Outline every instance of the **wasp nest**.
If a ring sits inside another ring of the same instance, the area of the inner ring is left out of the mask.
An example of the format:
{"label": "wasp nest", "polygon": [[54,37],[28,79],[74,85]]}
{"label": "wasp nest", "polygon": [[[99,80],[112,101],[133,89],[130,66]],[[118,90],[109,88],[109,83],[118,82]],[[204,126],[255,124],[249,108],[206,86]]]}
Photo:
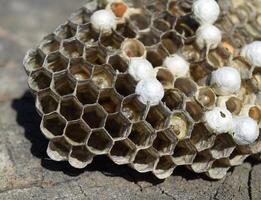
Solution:
{"label": "wasp nest", "polygon": [[231,166],[240,165],[250,154],[260,158],[261,146],[261,137],[258,138],[261,121],[261,78],[260,43],[254,41],[261,38],[261,16],[258,1],[225,1],[203,0],[147,0],[133,1],[93,1],[92,7],[85,7],[72,14],[66,23],[62,24],[52,33],[45,37],[37,48],[29,51],[24,60],[24,65],[29,77],[29,86],[36,97],[36,107],[42,117],[41,131],[49,140],[47,152],[50,158],[57,161],[68,160],[73,167],[83,168],[92,162],[93,156],[106,154],[116,165],[128,164],[139,172],[151,172],[161,179],[171,175],[176,166],[183,165],[197,173],[205,173],[210,177],[216,179],[224,177]]}

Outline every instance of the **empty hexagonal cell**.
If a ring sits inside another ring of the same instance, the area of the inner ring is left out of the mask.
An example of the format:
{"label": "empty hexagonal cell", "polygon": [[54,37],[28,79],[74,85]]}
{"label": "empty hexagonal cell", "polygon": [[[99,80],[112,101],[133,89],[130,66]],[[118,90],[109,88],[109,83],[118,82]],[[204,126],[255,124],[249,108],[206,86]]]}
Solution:
{"label": "empty hexagonal cell", "polygon": [[60,42],[56,35],[52,34],[50,34],[43,38],[43,39],[40,44],[40,49],[46,54],[48,54],[56,51],[59,50],[60,44]]}
{"label": "empty hexagonal cell", "polygon": [[78,84],[77,87],[76,92],[76,96],[79,101],[84,105],[88,104],[92,104],[96,103],[98,99],[99,91],[97,87],[91,82],[87,82],[87,83]]}
{"label": "empty hexagonal cell", "polygon": [[125,37],[126,38],[135,38],[136,36],[136,32],[135,32],[133,27],[129,22],[125,22],[127,23],[118,24],[116,29],[117,33]]}
{"label": "empty hexagonal cell", "polygon": [[89,62],[92,64],[97,65],[101,65],[106,63],[106,59],[107,55],[105,50],[101,47],[97,46],[92,46],[94,47],[89,47],[85,49],[85,53],[84,58]]}
{"label": "empty hexagonal cell", "polygon": [[66,40],[63,42],[61,51],[66,57],[71,58],[78,58],[82,56],[83,54],[84,49],[84,45],[79,41],[76,39],[72,39],[74,40]]}
{"label": "empty hexagonal cell", "polygon": [[208,171],[211,167],[215,160],[209,155],[207,151],[203,151],[205,152],[199,152],[195,158],[192,165],[190,166],[193,171],[197,173],[202,173]]}
{"label": "empty hexagonal cell", "polygon": [[159,45],[156,45],[152,47],[147,48],[147,54],[146,58],[153,66],[154,67],[162,66],[164,60],[167,56],[169,54],[167,54],[162,46],[163,45],[157,44]]}
{"label": "empty hexagonal cell", "polygon": [[49,89],[41,91],[40,91],[37,96],[36,106],[39,112],[40,111],[42,113],[46,113],[44,114],[50,113],[56,110],[58,106],[59,98]]}
{"label": "empty hexagonal cell", "polygon": [[143,30],[149,28],[149,27],[151,24],[151,15],[147,12],[144,10],[142,10],[141,13],[133,14],[130,16],[130,20],[132,24],[138,28],[139,30]]}
{"label": "empty hexagonal cell", "polygon": [[63,135],[64,129],[66,125],[66,120],[57,113],[56,112],[44,116],[41,123],[41,130],[44,135],[49,139],[55,138],[55,137]]}
{"label": "empty hexagonal cell", "polygon": [[79,145],[83,145],[86,141],[88,138],[90,134],[90,130],[83,122],[79,120],[80,121],[72,121],[67,124],[65,132],[65,135],[64,135],[66,139],[71,145],[75,146]]}
{"label": "empty hexagonal cell", "polygon": [[76,83],[75,83],[69,75],[68,73],[64,73],[60,74],[56,74],[58,75],[54,77],[53,86],[52,86],[55,91],[61,96],[68,95],[68,94],[72,94],[74,91]]}
{"label": "empty hexagonal cell", "polygon": [[112,160],[117,164],[121,165],[122,164],[129,164],[134,157],[136,152],[136,150],[135,146],[130,140],[126,139],[125,140],[117,141],[114,144],[111,150],[109,155]]}
{"label": "empty hexagonal cell", "polygon": [[119,55],[112,55],[114,56],[110,56],[108,62],[116,72],[117,71],[124,73],[128,68],[128,65],[124,59]]}
{"label": "empty hexagonal cell", "polygon": [[189,96],[194,96],[197,91],[197,85],[194,81],[189,78],[180,78],[176,79],[176,80],[174,84],[174,87],[178,89],[183,92],[186,96],[191,97]]}
{"label": "empty hexagonal cell", "polygon": [[135,80],[130,76],[132,75],[126,74],[119,74],[117,77],[115,84],[115,88],[118,93],[125,97],[126,96],[133,94],[134,94],[136,85],[137,84]]}
{"label": "empty hexagonal cell", "polygon": [[196,123],[197,122],[202,119],[204,112],[204,111],[201,105],[197,102],[193,100],[190,100],[185,103],[185,109],[193,119]]}
{"label": "empty hexagonal cell", "polygon": [[85,107],[84,110],[82,118],[92,129],[95,128],[103,127],[105,122],[106,116],[106,114],[103,108],[99,105],[95,105],[90,105]]}
{"label": "empty hexagonal cell", "polygon": [[90,20],[91,13],[88,9],[87,11],[87,8],[81,8],[79,9],[70,16],[69,21],[74,24],[76,25],[80,25],[88,23]]}
{"label": "empty hexagonal cell", "polygon": [[62,71],[67,69],[68,65],[68,61],[69,62],[67,58],[62,55],[58,52],[56,52],[48,55],[46,61],[47,59],[46,65],[45,67],[52,72],[53,72],[53,73]]}
{"label": "empty hexagonal cell", "polygon": [[218,159],[225,158],[229,157],[231,153],[232,153],[236,146],[231,135],[226,133],[218,135],[217,135],[214,146],[210,149],[210,152],[213,158]]}
{"label": "empty hexagonal cell", "polygon": [[148,115],[147,113],[146,121],[151,124],[152,127],[157,130],[166,128],[168,121],[168,119],[167,119],[171,114],[171,113],[164,104],[160,104],[159,105],[151,107],[149,110]]}
{"label": "empty hexagonal cell", "polygon": [[251,69],[252,66],[246,61],[241,57],[236,57],[231,61],[231,65],[234,67],[239,71],[242,78],[243,79],[249,78]]}
{"label": "empty hexagonal cell", "polygon": [[242,100],[235,96],[231,96],[231,97],[225,99],[221,97],[218,98],[218,102],[219,106],[225,106],[232,114],[237,115],[239,114],[242,108],[243,103]]}
{"label": "empty hexagonal cell", "polygon": [[206,77],[207,77],[211,74],[211,70],[207,67],[206,63],[202,62],[198,62],[200,63],[192,63],[190,66],[190,73],[191,77],[194,81],[200,85],[202,85],[202,81],[204,84],[206,80],[205,81]]}
{"label": "empty hexagonal cell", "polygon": [[186,112],[182,111],[173,111],[175,112],[171,115],[169,123],[170,129],[176,136],[179,140],[184,140],[182,139],[190,138],[191,133],[193,126],[193,122],[191,118],[190,118]]}
{"label": "empty hexagonal cell", "polygon": [[104,65],[102,66],[95,66],[93,70],[93,73],[92,80],[96,86],[97,86],[102,89],[104,88],[108,88],[112,87],[114,80],[114,73],[112,68],[108,65]]}
{"label": "empty hexagonal cell", "polygon": [[153,23],[153,27],[162,32],[166,32],[172,28],[176,20],[176,17],[175,17],[168,12],[166,11],[165,11],[161,13],[160,14],[157,18],[154,19]]}
{"label": "empty hexagonal cell", "polygon": [[187,15],[178,19],[175,25],[175,29],[176,31],[187,39],[188,39],[195,36],[195,33],[199,26],[199,24],[194,18],[189,15]]}
{"label": "empty hexagonal cell", "polygon": [[156,74],[156,78],[162,85],[165,90],[171,89],[173,88],[174,80],[174,76],[172,72],[168,69],[165,67],[156,67],[155,70]]}
{"label": "empty hexagonal cell", "polygon": [[37,49],[37,50],[32,49],[28,51],[23,61],[23,64],[27,72],[28,73],[29,73],[36,70],[41,68],[44,62],[45,56],[43,52],[41,50]]}
{"label": "empty hexagonal cell", "polygon": [[153,14],[157,16],[161,11],[162,13],[162,10],[166,10],[167,8],[168,0],[163,0],[157,1],[158,0],[154,1],[147,1],[145,7],[146,5],[146,9],[153,13]]}
{"label": "empty hexagonal cell", "polygon": [[62,99],[60,105],[60,112],[68,121],[75,120],[79,119],[81,115],[82,111],[82,108],[80,104],[76,98],[72,96],[69,96]]}
{"label": "empty hexagonal cell", "polygon": [[174,150],[173,159],[174,163],[177,165],[188,165],[192,164],[194,159],[196,155],[196,151],[195,149],[188,140],[183,140],[185,141],[180,141],[177,145]]}
{"label": "empty hexagonal cell", "polygon": [[98,41],[99,35],[99,33],[98,33],[92,29],[90,22],[89,24],[84,25],[80,25],[78,28],[77,35],[76,33],[76,38],[80,41],[86,44],[93,44],[93,43]]}
{"label": "empty hexagonal cell", "polygon": [[169,31],[165,33],[164,33],[161,38],[161,44],[165,47],[169,54],[175,54],[178,50],[179,49],[183,46],[183,43],[181,37],[177,35],[174,31]]}
{"label": "empty hexagonal cell", "polygon": [[120,113],[116,113],[116,114],[109,115],[107,119],[106,118],[105,128],[110,135],[114,140],[116,139],[123,138],[127,138],[125,137],[129,134],[131,127],[131,125],[129,121]]}
{"label": "empty hexagonal cell", "polygon": [[199,152],[210,148],[214,145],[216,137],[214,133],[209,132],[203,123],[199,123],[195,125],[192,131],[190,140],[191,142]]}
{"label": "empty hexagonal cell", "polygon": [[126,117],[131,121],[134,123],[140,120],[144,117],[146,109],[146,105],[143,104],[138,100],[136,95],[131,95],[129,96],[123,100],[121,111],[124,115]]}
{"label": "empty hexagonal cell", "polygon": [[138,151],[132,164],[133,168],[137,170],[139,172],[143,173],[148,172],[153,170],[157,162],[158,158],[157,152],[152,148],[147,148],[149,149],[143,149]]}
{"label": "empty hexagonal cell", "polygon": [[211,168],[207,173],[206,171],[206,175],[213,179],[221,179],[225,177],[230,167],[229,164],[226,159],[219,159],[221,160],[216,160],[213,164]]}
{"label": "empty hexagonal cell", "polygon": [[209,51],[207,57],[207,62],[212,68],[216,69],[223,66],[228,65],[228,60],[230,55],[228,55],[226,54],[226,50],[224,48],[218,47],[217,48]]}
{"label": "empty hexagonal cell", "polygon": [[93,130],[87,143],[87,146],[90,151],[97,155],[105,154],[109,152],[113,145],[113,143],[112,139],[104,129],[98,129],[94,130]]}
{"label": "empty hexagonal cell", "polygon": [[81,145],[83,146],[76,146],[72,147],[71,151],[69,155],[69,159],[68,160],[71,166],[81,169],[86,167],[86,166],[92,162],[93,158],[93,154],[90,152],[89,151],[85,145]]}
{"label": "empty hexagonal cell", "polygon": [[196,95],[196,99],[202,106],[206,108],[210,108],[214,106],[216,102],[216,96],[214,92],[211,88],[207,87],[200,87]]}
{"label": "empty hexagonal cell", "polygon": [[125,37],[123,37],[116,32],[114,32],[110,35],[102,35],[99,40],[101,45],[110,49],[119,49],[121,46],[122,41],[123,43],[124,38]]}
{"label": "empty hexagonal cell", "polygon": [[70,150],[71,146],[70,145],[65,139],[64,137],[57,137],[51,140],[50,141],[47,148],[47,154],[52,160],[57,161],[63,161],[68,159],[68,157]]}
{"label": "empty hexagonal cell", "polygon": [[50,86],[52,77],[50,73],[43,69],[39,69],[41,70],[34,71],[31,75],[28,80],[28,83],[31,89],[38,92],[38,91],[49,88]]}
{"label": "empty hexagonal cell", "polygon": [[55,31],[55,33],[59,38],[64,39],[68,39],[74,37],[76,33],[76,28],[72,27],[69,23],[65,23],[67,24],[64,24],[58,27]]}
{"label": "empty hexagonal cell", "polygon": [[172,154],[176,145],[178,141],[176,136],[171,131],[167,130],[157,131],[157,136],[154,141],[153,143],[153,147],[157,150],[160,155],[171,154]]}
{"label": "empty hexagonal cell", "polygon": [[116,93],[114,89],[105,89],[100,92],[98,103],[109,113],[114,113],[120,110],[120,105],[122,100],[121,96]]}
{"label": "empty hexagonal cell", "polygon": [[75,59],[71,60],[69,70],[73,77],[78,81],[83,81],[87,80],[91,77],[92,71],[92,66],[81,58],[77,59]]}
{"label": "empty hexagonal cell", "polygon": [[259,123],[261,120],[261,108],[259,107],[257,106],[259,105],[247,105],[243,106],[241,113],[244,114],[248,115],[250,117]]}
{"label": "empty hexagonal cell", "polygon": [[185,97],[183,93],[176,89],[170,89],[165,91],[164,98],[163,97],[162,102],[164,102],[168,108],[172,111],[183,108],[185,102],[183,101],[185,101]]}
{"label": "empty hexagonal cell", "polygon": [[229,157],[229,162],[231,166],[235,166],[243,164],[243,163],[249,156],[249,154],[242,151],[241,150],[240,148],[235,148],[231,155]]}
{"label": "empty hexagonal cell", "polygon": [[164,179],[170,176],[173,172],[176,166],[173,161],[172,157],[168,155],[160,157],[155,169],[153,172],[156,176],[157,177],[160,179]]}
{"label": "empty hexagonal cell", "polygon": [[204,51],[202,51],[199,49],[194,41],[191,41],[191,42],[184,44],[184,45],[181,50],[180,52],[187,61],[191,63],[194,63],[202,61],[204,56]]}
{"label": "empty hexagonal cell", "polygon": [[139,40],[135,39],[131,39],[127,38],[127,40],[126,38],[122,44],[121,49],[126,57],[128,58],[135,57],[145,57],[146,53],[146,50],[144,45]]}
{"label": "empty hexagonal cell", "polygon": [[173,0],[168,3],[168,7],[167,10],[173,15],[177,17],[180,17],[185,15],[191,11],[185,7],[182,6],[182,2],[174,0]]}
{"label": "empty hexagonal cell", "polygon": [[154,140],[156,136],[156,134],[151,126],[149,126],[146,122],[140,121],[142,122],[138,122],[134,124],[133,124],[131,132],[128,137],[136,146],[141,147],[146,147],[151,145]]}
{"label": "empty hexagonal cell", "polygon": [[160,39],[160,34],[154,30],[152,29],[149,30],[141,33],[138,38],[145,46],[152,46],[158,43],[159,43]]}

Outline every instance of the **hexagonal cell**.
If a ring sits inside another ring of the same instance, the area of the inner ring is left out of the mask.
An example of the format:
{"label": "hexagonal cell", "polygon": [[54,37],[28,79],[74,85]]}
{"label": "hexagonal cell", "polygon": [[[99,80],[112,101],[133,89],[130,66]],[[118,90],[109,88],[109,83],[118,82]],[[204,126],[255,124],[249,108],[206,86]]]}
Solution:
{"label": "hexagonal cell", "polygon": [[164,98],[162,100],[163,104],[164,102],[168,108],[172,111],[183,108],[184,106],[185,97],[183,93],[176,89],[168,89],[170,90],[166,90],[165,93]]}
{"label": "hexagonal cell", "polygon": [[87,106],[84,108],[82,119],[93,129],[94,128],[98,128],[103,127],[106,119],[106,114],[103,108],[99,105],[95,105],[97,104],[93,105]]}
{"label": "hexagonal cell", "polygon": [[129,96],[123,100],[121,111],[125,117],[127,117],[130,121],[134,122],[133,123],[138,121],[144,118],[145,113],[146,109],[146,105],[142,104],[137,98],[137,95],[131,95]]}
{"label": "hexagonal cell", "polygon": [[159,131],[157,132],[157,136],[154,141],[153,143],[153,147],[157,150],[160,155],[173,154],[174,149],[178,141],[176,136],[172,132],[167,129],[165,130]]}
{"label": "hexagonal cell", "polygon": [[54,77],[53,86],[52,86],[55,91],[61,96],[66,96],[64,95],[72,94],[74,92],[76,84],[69,75],[69,74],[65,72],[66,73],[56,74],[58,75]]}
{"label": "hexagonal cell", "polygon": [[178,50],[179,49],[183,46],[183,42],[181,37],[177,35],[174,31],[169,31],[165,33],[164,33],[161,38],[161,44],[165,47],[169,54],[175,54]]}
{"label": "hexagonal cell", "polygon": [[148,172],[153,170],[157,162],[158,158],[157,152],[152,148],[147,148],[149,149],[143,149],[138,151],[135,157],[135,159],[132,164],[133,168],[137,170],[138,172],[143,173]]}
{"label": "hexagonal cell", "polygon": [[261,110],[257,105],[253,105],[251,106],[247,106],[248,116],[257,121],[258,124],[261,120]]}
{"label": "hexagonal cell", "polygon": [[129,95],[134,94],[136,85],[137,84],[135,80],[134,80],[130,74],[119,74],[117,77],[115,84],[115,88],[118,93],[125,97]]}
{"label": "hexagonal cell", "polygon": [[199,23],[191,16],[189,14],[178,19],[175,25],[174,29],[180,34],[187,39],[194,37],[196,32],[199,27]]}
{"label": "hexagonal cell", "polygon": [[200,50],[196,44],[195,41],[189,41],[189,43],[184,44],[184,46],[180,49],[180,53],[182,54],[185,59],[186,60],[191,63],[194,63],[202,61],[204,57],[205,53],[205,51]]}
{"label": "hexagonal cell", "polygon": [[204,112],[204,111],[201,105],[195,101],[194,100],[190,100],[185,103],[185,109],[193,119],[196,123],[197,122],[202,119]]}
{"label": "hexagonal cell", "polygon": [[136,152],[136,150],[135,146],[130,140],[126,139],[127,140],[116,141],[111,150],[109,156],[112,160],[114,162],[119,165],[125,164],[129,164],[134,157]]}
{"label": "hexagonal cell", "polygon": [[104,129],[97,129],[93,131],[92,132],[89,139],[87,143],[87,148],[93,153],[97,155],[105,154],[109,152],[113,145],[113,142],[111,138],[108,134]]}
{"label": "hexagonal cell", "polygon": [[159,15],[161,11],[162,13],[162,10],[166,10],[167,8],[168,0],[163,0],[157,1],[157,0],[155,1],[148,1],[145,3],[146,9],[153,13],[154,16],[158,16],[158,13]]}
{"label": "hexagonal cell", "polygon": [[192,131],[190,140],[193,145],[194,145],[198,152],[211,148],[214,145],[216,137],[214,133],[209,132],[203,123],[199,123],[195,125]]}
{"label": "hexagonal cell", "polygon": [[173,15],[177,17],[180,17],[185,15],[190,12],[190,10],[185,8],[185,7],[182,6],[182,2],[176,1],[177,0],[173,0],[168,3],[168,6],[167,10]]}
{"label": "hexagonal cell", "polygon": [[165,11],[161,13],[160,14],[156,19],[154,19],[153,23],[153,27],[160,31],[164,33],[171,29],[172,29],[173,25],[174,25],[176,20],[177,20],[176,17],[175,17],[168,12],[166,11]]}
{"label": "hexagonal cell", "polygon": [[189,97],[194,96],[197,91],[197,85],[194,81],[189,78],[185,78],[186,77],[182,78],[177,78],[174,84],[174,87],[178,89],[184,93],[185,95]]}
{"label": "hexagonal cell", "polygon": [[82,108],[80,104],[76,98],[72,96],[69,96],[62,99],[60,105],[60,113],[69,121],[76,120],[80,118],[82,112]]}
{"label": "hexagonal cell", "polygon": [[172,157],[168,155],[160,157],[155,169],[153,172],[157,178],[158,177],[160,179],[164,179],[170,176],[173,172],[176,166],[173,161]]}
{"label": "hexagonal cell", "polygon": [[110,8],[117,18],[118,17],[123,17],[128,9],[128,5],[123,2],[113,2],[112,4],[111,2]]}
{"label": "hexagonal cell", "polygon": [[154,140],[156,136],[156,134],[151,126],[149,126],[146,122],[142,121],[140,122],[136,122],[138,123],[133,124],[131,132],[128,137],[137,147],[147,147],[151,145]]}
{"label": "hexagonal cell", "polygon": [[102,48],[98,46],[92,46],[94,47],[89,47],[85,49],[85,53],[84,58],[89,62],[94,65],[102,65],[106,63],[106,59],[107,55],[105,50]]}
{"label": "hexagonal cell", "polygon": [[202,62],[198,62],[200,63],[192,63],[190,66],[190,73],[191,77],[194,81],[200,85],[202,85],[202,81],[204,84],[206,80],[205,81],[206,77],[208,77],[211,73],[211,71],[206,64],[207,63]]}
{"label": "hexagonal cell", "polygon": [[114,89],[105,89],[100,92],[98,103],[109,113],[114,113],[120,110],[120,105],[122,100],[121,96],[120,96],[116,93]]}
{"label": "hexagonal cell", "polygon": [[216,96],[213,90],[209,87],[200,87],[196,95],[196,99],[203,107],[207,108],[211,108],[215,105],[216,101]]}
{"label": "hexagonal cell", "polygon": [[156,75],[156,79],[160,82],[165,90],[172,89],[174,84],[174,78],[175,78],[173,74],[170,70],[165,67],[158,67],[156,68],[155,69]]}
{"label": "hexagonal cell", "polygon": [[139,30],[143,30],[149,28],[149,27],[151,24],[151,15],[145,10],[143,10],[139,13],[133,14],[130,16],[130,20],[132,24],[138,28]]}
{"label": "hexagonal cell", "polygon": [[131,123],[120,113],[114,113],[116,114],[109,115],[107,119],[106,118],[105,128],[112,138],[115,140],[115,139],[126,138],[126,137],[129,133],[131,128]]}
{"label": "hexagonal cell", "polygon": [[151,124],[152,127],[157,130],[166,128],[168,121],[168,119],[167,119],[171,114],[171,112],[167,109],[166,105],[165,107],[162,103],[160,105],[154,106],[150,108],[146,118],[146,121]]}
{"label": "hexagonal cell", "polygon": [[44,135],[49,139],[52,139],[58,136],[59,136],[63,135],[64,129],[66,125],[66,120],[59,115],[59,114],[55,112],[44,116],[41,123],[41,130]]}
{"label": "hexagonal cell", "polygon": [[136,32],[135,32],[133,27],[129,22],[125,22],[127,23],[118,24],[116,30],[118,34],[124,36],[126,38],[135,38],[136,36]]}
{"label": "hexagonal cell", "polygon": [[83,146],[76,146],[72,147],[71,151],[69,155],[69,159],[68,160],[71,166],[81,169],[86,167],[86,166],[92,162],[93,158],[93,154],[89,152],[89,151],[85,145],[81,145]]}
{"label": "hexagonal cell", "polygon": [[114,73],[112,68],[108,65],[103,65],[101,66],[95,66],[93,70],[92,80],[96,86],[100,88],[101,89],[108,88],[112,87],[114,80]]}
{"label": "hexagonal cell", "polygon": [[96,103],[98,99],[99,91],[97,87],[91,82],[87,82],[87,83],[78,84],[77,87],[76,92],[76,96],[79,101],[84,105],[88,104],[92,104]]}
{"label": "hexagonal cell", "polygon": [[240,74],[243,80],[244,79],[248,78],[252,75],[250,75],[251,68],[252,66],[245,60],[241,57],[235,57],[231,62],[231,66],[235,67],[240,73]]}
{"label": "hexagonal cell", "polygon": [[186,112],[182,111],[174,111],[170,118],[169,124],[170,128],[170,129],[176,136],[179,140],[183,140],[187,138],[190,138],[191,132],[193,128],[193,121]]}
{"label": "hexagonal cell", "polygon": [[151,29],[149,30],[141,33],[138,38],[145,46],[152,46],[160,42],[160,34],[155,31],[156,30]]}
{"label": "hexagonal cell", "polygon": [[76,28],[74,28],[68,23],[64,23],[66,24],[61,25],[56,29],[54,33],[60,38],[64,40],[64,39],[68,39],[74,37],[76,33]]}
{"label": "hexagonal cell", "polygon": [[79,59],[75,59],[71,60],[69,70],[73,77],[78,81],[83,81],[87,80],[91,77],[92,71],[92,66],[81,58],[77,58]]}
{"label": "hexagonal cell", "polygon": [[148,48],[147,49],[147,54],[146,58],[153,66],[154,67],[162,66],[164,60],[167,56],[169,54],[167,54],[162,46],[162,45],[159,44],[152,47]]}
{"label": "hexagonal cell", "polygon": [[223,134],[217,135],[214,146],[210,149],[210,152],[213,158],[218,159],[225,158],[229,157],[231,153],[232,153],[236,146],[232,137],[230,134],[225,133]]}
{"label": "hexagonal cell", "polygon": [[231,166],[235,166],[243,164],[243,163],[249,156],[249,154],[244,152],[242,152],[240,148],[235,148],[231,155],[229,157],[229,161]]}
{"label": "hexagonal cell", "polygon": [[38,92],[38,91],[46,89],[49,87],[50,87],[52,76],[50,73],[43,69],[39,69],[41,70],[34,71],[31,75],[28,80],[28,83],[31,89]]}
{"label": "hexagonal cell", "polygon": [[72,121],[67,124],[64,136],[69,143],[74,146],[83,145],[87,140],[90,134],[90,130],[82,121],[78,120],[79,121]]}
{"label": "hexagonal cell", "polygon": [[144,45],[139,40],[135,39],[131,39],[127,38],[127,40],[126,38],[122,44],[121,49],[126,57],[130,57],[128,58],[135,57],[145,57],[146,53],[146,50]]}
{"label": "hexagonal cell", "polygon": [[53,73],[62,71],[67,69],[68,65],[69,62],[67,58],[62,55],[58,52],[53,53],[48,55],[46,60],[47,62],[46,61],[46,65],[45,67],[50,71]]}
{"label": "hexagonal cell", "polygon": [[92,29],[90,22],[89,24],[84,25],[80,25],[78,28],[78,30],[76,34],[76,38],[80,41],[86,44],[90,44],[90,45],[98,41],[99,35],[99,33],[98,33]]}
{"label": "hexagonal cell", "polygon": [[195,158],[192,165],[190,166],[193,171],[197,173],[201,173],[206,172],[210,169],[215,160],[209,155],[207,151],[203,151],[205,152],[199,152]]}
{"label": "hexagonal cell", "polygon": [[59,50],[60,44],[60,42],[56,35],[52,34],[50,34],[43,38],[43,39],[40,43],[40,49],[46,54],[48,54],[56,51]]}
{"label": "hexagonal cell", "polygon": [[228,54],[227,53],[225,49],[221,47],[216,47],[218,48],[209,51],[207,57],[207,62],[212,68],[217,69],[217,68],[225,66],[229,64],[228,60],[229,60],[230,55]]}
{"label": "hexagonal cell", "polygon": [[37,70],[41,68],[44,62],[45,57],[44,53],[40,50],[39,49],[35,50],[36,49],[32,49],[28,51],[23,61],[23,64],[28,74],[29,73],[33,71]]}
{"label": "hexagonal cell", "polygon": [[66,40],[63,42],[61,51],[66,57],[71,58],[78,58],[82,56],[83,54],[84,49],[84,45],[79,41],[77,39],[73,39],[71,40]]}
{"label": "hexagonal cell", "polygon": [[196,151],[194,147],[193,146],[189,141],[190,140],[183,140],[185,141],[180,141],[177,145],[174,150],[173,159],[174,163],[177,165],[190,165],[192,164],[194,159],[196,155]]}
{"label": "hexagonal cell", "polygon": [[226,159],[219,159],[221,160],[216,160],[213,164],[211,168],[207,173],[206,171],[206,175],[213,179],[221,179],[225,177],[230,167],[229,164]]}
{"label": "hexagonal cell", "polygon": [[80,25],[88,23],[90,20],[91,13],[88,9],[87,11],[87,8],[81,8],[79,9],[70,16],[69,21],[74,24],[76,25]]}
{"label": "hexagonal cell", "polygon": [[59,98],[49,89],[41,91],[40,91],[37,96],[36,106],[39,112],[40,111],[42,113],[47,114],[52,112],[56,110],[57,110],[58,106]]}
{"label": "hexagonal cell", "polygon": [[119,55],[112,55],[114,56],[110,56],[108,61],[108,65],[109,63],[115,71],[118,71],[123,73],[126,72],[127,68],[128,70],[128,65],[124,59]]}
{"label": "hexagonal cell", "polygon": [[68,156],[71,148],[70,144],[66,141],[64,137],[60,136],[62,137],[57,137],[51,140],[50,141],[47,148],[47,154],[52,160],[57,161],[63,161],[68,159]]}
{"label": "hexagonal cell", "polygon": [[114,32],[110,35],[102,35],[99,40],[101,45],[103,45],[103,46],[108,48],[112,50],[113,49],[115,50],[120,48],[121,46],[122,41],[123,43],[124,38],[125,37],[123,37],[116,32]]}

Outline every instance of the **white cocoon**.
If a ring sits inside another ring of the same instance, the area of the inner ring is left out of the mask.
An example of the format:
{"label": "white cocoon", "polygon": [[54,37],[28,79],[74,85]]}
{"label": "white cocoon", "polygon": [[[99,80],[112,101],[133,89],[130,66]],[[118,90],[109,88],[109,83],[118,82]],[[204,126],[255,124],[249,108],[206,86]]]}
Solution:
{"label": "white cocoon", "polygon": [[261,41],[255,41],[245,46],[241,51],[241,56],[243,57],[253,65],[257,67],[261,67]]}
{"label": "white cocoon", "polygon": [[164,63],[163,61],[163,66],[169,69],[170,72],[176,77],[182,77],[187,75],[189,71],[189,63],[182,57],[176,54],[174,54],[165,58]]}

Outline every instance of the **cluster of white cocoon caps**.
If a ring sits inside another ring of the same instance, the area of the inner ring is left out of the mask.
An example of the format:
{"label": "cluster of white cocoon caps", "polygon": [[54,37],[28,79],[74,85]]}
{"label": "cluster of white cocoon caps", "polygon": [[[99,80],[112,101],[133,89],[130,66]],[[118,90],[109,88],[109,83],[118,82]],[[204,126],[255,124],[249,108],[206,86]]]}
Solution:
{"label": "cluster of white cocoon caps", "polygon": [[189,72],[189,63],[182,57],[176,54],[174,54],[165,58],[164,63],[163,61],[163,66],[167,68],[174,76],[175,77],[181,77],[186,76]]}
{"label": "cluster of white cocoon caps", "polygon": [[100,33],[100,32],[105,34],[109,34],[113,31],[111,30],[115,30],[117,26],[116,17],[112,11],[110,10],[106,10],[102,9],[104,10],[99,10],[93,13],[90,19],[91,24],[93,29],[97,32]]}
{"label": "cluster of white cocoon caps", "polygon": [[247,45],[243,48],[241,52],[241,56],[243,57],[253,65],[256,67],[261,67],[261,41],[255,41]]}
{"label": "cluster of white cocoon caps", "polygon": [[200,49],[207,48],[207,51],[211,49],[212,49],[216,48],[221,41],[222,37],[222,33],[221,32],[217,27],[213,25],[216,21],[217,20],[220,13],[220,9],[218,3],[214,0],[195,0],[193,4],[192,9],[193,15],[200,25],[200,26],[196,33],[196,42]]}

